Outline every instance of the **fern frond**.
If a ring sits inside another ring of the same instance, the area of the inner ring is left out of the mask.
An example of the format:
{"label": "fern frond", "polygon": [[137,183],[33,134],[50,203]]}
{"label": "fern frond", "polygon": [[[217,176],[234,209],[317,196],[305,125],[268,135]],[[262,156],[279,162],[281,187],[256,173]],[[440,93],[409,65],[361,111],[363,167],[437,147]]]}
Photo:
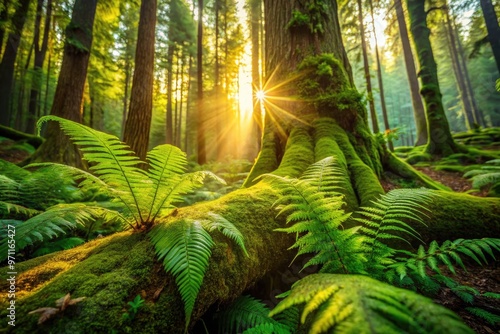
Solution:
{"label": "fern frond", "polygon": [[24,206],[6,202],[0,201],[0,213],[7,213],[5,214],[13,213],[20,214],[28,218],[36,215],[42,212],[40,211],[24,207]]}
{"label": "fern frond", "polygon": [[163,260],[165,270],[173,275],[184,303],[186,327],[188,326],[197,296],[202,284],[205,273],[208,267],[208,262],[211,255],[211,248],[214,244],[212,238],[203,228],[201,223],[197,221],[185,220],[181,220],[171,224],[160,224],[155,226],[149,233],[152,242],[159,260]]}
{"label": "fern frond", "polygon": [[475,307],[467,307],[466,310],[470,313],[487,321],[489,324],[494,325],[500,323],[500,316],[496,314],[494,314],[483,309]]}
{"label": "fern frond", "polygon": [[145,172],[138,167],[142,162],[133,153],[127,145],[120,141],[117,137],[92,129],[81,124],[69,120],[54,116],[43,116],[37,124],[39,130],[43,123],[49,121],[57,121],[64,133],[69,136],[76,145],[79,146],[84,158],[91,163],[90,169],[105,183],[116,190],[119,198],[123,201],[137,222],[144,222],[143,214],[150,208],[144,207],[141,195],[150,187],[150,183],[144,181],[147,179]]}
{"label": "fern frond", "polygon": [[455,273],[455,268],[451,260],[453,259],[456,264],[465,269],[460,254],[464,255],[472,259],[481,265],[487,262],[486,253],[495,260],[493,250],[500,251],[500,239],[488,238],[481,239],[469,239],[471,240],[458,239],[452,242],[448,241],[443,242],[441,246],[435,241],[432,241],[427,252],[423,246],[419,247],[417,254],[404,251],[398,251],[408,257],[401,257],[397,258],[397,263],[388,266],[389,270],[397,270],[402,279],[410,271],[416,273],[422,277],[427,276],[425,268],[429,268],[437,274],[442,275],[438,265],[442,264],[446,266],[450,272]]}
{"label": "fern frond", "polygon": [[[312,274],[295,283],[290,294],[272,310],[269,316],[273,316],[293,306],[305,304],[300,323],[309,325],[309,333],[367,333],[442,333],[446,332],[461,333],[474,333],[464,324],[459,317],[449,310],[434,303],[429,299],[407,290],[397,288],[364,276],[350,275]],[[312,322],[307,320],[312,316]]]}
{"label": "fern frond", "polygon": [[242,249],[244,253],[247,257],[249,256],[244,243],[244,238],[240,231],[238,230],[236,226],[226,219],[220,215],[210,212],[209,211],[208,216],[213,220],[204,221],[203,224],[206,229],[211,232],[217,229],[224,235],[228,238],[232,240]]}
{"label": "fern frond", "polygon": [[25,169],[20,167],[13,163],[0,159],[0,174],[5,176],[15,181],[21,181],[27,176],[31,173]]}
{"label": "fern frond", "polygon": [[325,193],[326,197],[340,195],[339,188],[340,190],[345,182],[349,182],[350,178],[346,173],[347,168],[341,168],[336,158],[332,157],[328,157],[309,166],[303,174],[300,179],[308,181],[312,185],[316,187],[318,191]]}
{"label": "fern frond", "polygon": [[500,182],[500,171],[498,172],[490,172],[483,174],[477,175],[472,178],[473,184],[472,183],[473,188],[479,189],[480,188],[489,184],[494,184],[498,182]]}
{"label": "fern frond", "polygon": [[84,239],[76,237],[69,237],[71,238],[66,238],[54,241],[54,242],[45,243],[33,253],[33,256],[36,257],[52,253],[57,251],[70,249],[85,243]]}
{"label": "fern frond", "polygon": [[183,195],[188,193],[202,186],[205,179],[208,178],[212,178],[220,182],[226,183],[214,174],[207,171],[196,171],[198,172],[187,173],[177,177],[172,178],[168,186],[164,189],[155,202],[151,211],[155,213],[149,220],[152,221],[160,214],[161,210],[166,209],[173,208],[173,203],[178,203],[184,201]]}
{"label": "fern frond", "polygon": [[25,167],[28,168],[42,168],[45,170],[60,174],[61,176],[70,178],[77,182],[78,182],[78,186],[81,191],[86,192],[91,191],[97,189],[101,192],[112,196],[113,189],[100,179],[92,174],[82,170],[75,167],[62,164],[54,163],[32,163]]}
{"label": "fern frond", "polygon": [[20,184],[15,180],[4,175],[0,175],[0,201],[14,203],[20,203],[20,198],[22,197],[20,193]]}
{"label": "fern frond", "polygon": [[261,325],[268,325],[273,328],[281,325],[275,320],[269,317],[269,308],[264,304],[251,296],[243,295],[238,298],[226,309],[216,313],[215,318],[217,320],[219,333],[240,333],[248,329],[253,328],[249,333],[259,333],[258,330],[262,330],[263,327],[255,328]]}
{"label": "fern frond", "polygon": [[271,333],[276,334],[291,334],[295,332],[289,330],[289,328],[278,323],[278,324],[267,323],[263,323],[251,328],[247,329],[242,333],[245,334],[267,334]]}
{"label": "fern frond", "polygon": [[[27,246],[37,241],[42,241],[64,235],[69,231],[74,229],[79,225],[84,226],[91,221],[100,216],[105,212],[111,214],[104,209],[96,207],[90,207],[80,203],[72,204],[61,204],[51,207],[45,211],[27,220],[16,227],[16,251],[22,250]],[[0,241],[0,261],[4,260],[7,255],[7,240],[4,239]]]}

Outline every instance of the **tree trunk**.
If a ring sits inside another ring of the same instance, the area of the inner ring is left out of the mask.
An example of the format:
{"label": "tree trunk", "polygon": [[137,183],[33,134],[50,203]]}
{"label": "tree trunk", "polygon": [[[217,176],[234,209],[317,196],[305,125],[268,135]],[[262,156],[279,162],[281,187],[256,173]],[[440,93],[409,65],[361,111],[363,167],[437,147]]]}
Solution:
{"label": "tree trunk", "polygon": [[488,33],[488,39],[490,43],[493,53],[499,74],[500,76],[500,28],[494,6],[491,0],[480,0],[480,2]]}
{"label": "tree trunk", "polygon": [[[370,11],[372,26],[375,42],[375,48],[377,67],[377,74],[379,89],[380,99],[385,130],[390,131],[390,127],[386,105],[385,98],[382,73],[382,68],[379,53],[378,43],[375,26],[375,22],[373,10],[373,4],[372,0],[370,0],[369,3],[370,7]],[[388,144],[390,151],[394,151],[393,142],[389,139]]]}
{"label": "tree trunk", "polygon": [[367,97],[369,104],[370,113],[372,124],[372,128],[374,133],[379,133],[379,127],[373,96],[371,78],[369,66],[368,55],[366,40],[364,22],[363,9],[361,0],[357,0],[358,12],[358,20],[361,38],[362,53],[363,57],[364,74],[366,83]]}
{"label": "tree trunk", "polygon": [[5,27],[6,27],[8,19],[8,9],[10,4],[10,0],[3,0],[2,2],[2,6],[3,6],[0,10],[0,56],[2,55],[2,51],[5,33],[6,31]]}
{"label": "tree trunk", "polygon": [[35,23],[34,46],[34,58],[33,75],[29,103],[29,107],[26,131],[28,133],[35,133],[35,126],[40,108],[39,97],[42,87],[42,69],[47,51],[51,20],[52,10],[52,0],[48,0],[46,7],[44,30],[41,48],[39,43],[40,35],[40,27],[42,15],[42,9],[44,0],[38,0],[37,7],[37,11]]}
{"label": "tree trunk", "polygon": [[451,23],[451,20],[448,8],[445,8],[446,31],[448,43],[452,65],[454,72],[458,90],[462,104],[465,117],[466,128],[470,130],[474,128],[479,122],[475,119],[472,105],[465,82],[464,74],[459,60],[457,44],[454,30]]}
{"label": "tree trunk", "polygon": [[30,3],[30,0],[20,0],[19,5],[12,18],[12,32],[9,34],[5,49],[0,64],[0,125],[10,126],[10,120],[11,116],[10,111],[10,106],[12,93],[15,63],[23,29],[27,16]]}
{"label": "tree trunk", "polygon": [[[91,51],[93,26],[97,4],[97,0],[78,0],[74,3],[72,18],[66,29],[66,38],[63,59],[52,107],[51,114],[78,122],[82,122],[82,104],[88,64]],[[79,151],[69,142],[67,138],[59,129],[59,125],[52,122],[47,125],[45,134],[47,139],[31,158],[31,161],[50,161],[59,162],[82,167]]]}
{"label": "tree trunk", "polygon": [[459,148],[454,141],[450,131],[449,125],[444,110],[442,102],[442,96],[439,85],[437,74],[437,66],[434,57],[430,41],[430,31],[426,23],[427,15],[424,6],[424,1],[418,0],[407,0],[407,5],[411,24],[410,25],[414,43],[418,58],[420,70],[418,75],[421,83],[421,94],[424,100],[427,121],[428,139],[425,152],[434,156],[446,156],[458,152]]}
{"label": "tree trunk", "polygon": [[262,107],[261,100],[256,97],[258,91],[263,89],[261,77],[260,63],[261,59],[261,48],[259,34],[260,36],[261,2],[260,0],[251,0],[250,4],[251,28],[252,61],[252,93],[254,104],[253,102],[252,119],[252,128],[251,137],[249,141],[248,156],[249,160],[253,160],[257,155],[261,146],[262,128],[263,128],[262,117]]}
{"label": "tree trunk", "polygon": [[172,101],[173,79],[173,58],[175,51],[175,45],[172,41],[168,48],[167,55],[167,97],[166,120],[166,144],[173,144],[173,118]]}
{"label": "tree trunk", "polygon": [[206,157],[205,132],[205,120],[203,94],[203,0],[198,0],[198,24],[197,47],[197,111],[196,115],[197,141],[197,158],[198,164],[202,165],[207,162]]}
{"label": "tree trunk", "polygon": [[409,40],[407,27],[404,14],[401,0],[395,0],[395,6],[397,17],[400,37],[403,49],[403,53],[410,90],[412,100],[413,112],[416,128],[417,139],[415,145],[418,146],[426,144],[428,139],[427,124],[424,107],[422,101],[419,91],[419,86],[418,79],[415,67],[415,63]]}
{"label": "tree trunk", "polygon": [[[298,0],[266,0],[265,5],[266,17],[273,17],[266,24],[267,47],[266,52],[266,68],[274,71],[270,88],[272,93],[265,101],[267,119],[262,150],[252,172],[256,176],[268,171],[278,175],[299,176],[312,162],[334,155],[347,175],[343,189],[349,212],[359,205],[367,205],[383,192],[377,177],[383,161],[385,167],[410,177],[420,177],[418,173],[389,153],[379,149],[368,129],[366,113],[361,97],[354,89],[337,19],[335,2],[329,2],[319,22],[324,29],[310,31],[298,25],[283,29],[292,18],[293,10],[305,11]],[[148,333],[184,333],[183,303],[171,275],[166,275],[161,264],[156,261],[153,248],[143,232],[125,232],[92,241],[72,250],[60,252],[17,264],[16,331],[28,333],[42,331],[79,333],[121,331]],[[236,225],[244,237],[249,257],[245,257],[229,240],[213,233],[215,244],[191,320],[192,324],[204,314],[232,300],[255,284],[271,271],[277,272],[294,257],[295,252],[287,250],[296,237],[273,231],[285,224],[283,215],[276,218],[276,210],[271,207],[278,195],[263,181],[251,187],[241,189],[215,200],[180,209],[160,223],[169,224],[181,219],[205,220],[209,212],[217,212]],[[432,203],[429,228],[421,224],[412,227],[424,235],[424,241],[447,238],[497,236],[500,232],[500,201],[446,192]],[[73,298],[86,296],[85,301],[66,309],[63,316],[58,316],[41,325],[37,325],[37,317],[26,314],[36,308],[53,306],[55,301],[69,292]],[[291,282],[300,274],[284,269],[274,277],[273,289],[266,297],[274,300],[277,289],[288,289]],[[146,300],[133,321],[124,326],[121,317],[130,301],[139,294]],[[311,94],[306,102],[284,100],[290,94]],[[0,316],[5,317],[7,313],[6,297],[0,300]],[[311,80],[322,84],[320,91],[309,91]],[[2,280],[0,284],[0,293],[6,294],[8,281]],[[319,93],[329,94],[328,102],[320,99]],[[6,267],[0,270],[5,276],[10,269]]]}
{"label": "tree trunk", "polygon": [[154,75],[155,33],[157,5],[157,0],[142,0],[141,4],[137,44],[135,58],[135,66],[132,84],[130,106],[125,126],[124,135],[124,140],[141,159],[145,160],[148,149],[152,112],[153,87]]}

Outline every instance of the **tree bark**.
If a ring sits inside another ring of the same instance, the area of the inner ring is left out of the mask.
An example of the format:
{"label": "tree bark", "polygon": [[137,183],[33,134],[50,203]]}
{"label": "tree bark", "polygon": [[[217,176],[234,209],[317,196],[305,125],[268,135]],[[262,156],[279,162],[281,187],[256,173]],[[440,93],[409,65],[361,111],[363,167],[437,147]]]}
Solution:
{"label": "tree bark", "polygon": [[155,35],[157,4],[157,0],[142,0],[141,4],[137,44],[135,58],[135,66],[132,84],[130,106],[129,111],[125,125],[124,136],[124,140],[141,159],[145,160],[148,149],[152,112],[153,86],[154,74]]}
{"label": "tree bark", "polygon": [[437,66],[434,57],[430,41],[430,31],[426,23],[427,15],[424,6],[424,1],[418,0],[407,0],[407,5],[411,23],[410,25],[414,43],[417,52],[420,70],[418,75],[421,83],[421,94],[424,100],[427,123],[428,141],[425,150],[426,153],[436,156],[446,156],[458,152],[459,148],[454,141],[450,131],[449,125],[444,110],[442,102],[442,96],[439,85],[437,74]]}
{"label": "tree bark", "polygon": [[490,43],[493,53],[499,74],[500,76],[500,28],[494,6],[491,0],[480,0],[480,2],[488,33],[488,39]]}
{"label": "tree bark", "polygon": [[261,16],[261,0],[252,0],[250,3],[251,31],[252,59],[252,93],[254,104],[253,102],[252,119],[252,131],[248,151],[249,157],[248,155],[249,160],[253,160],[257,155],[260,149],[261,145],[263,123],[262,122],[262,107],[261,100],[256,97],[257,92],[263,89],[262,85],[260,65],[261,59],[261,48],[259,34],[260,36]]}
{"label": "tree bark", "polygon": [[196,114],[197,142],[197,160],[200,165],[207,163],[206,156],[205,131],[205,120],[203,94],[203,0],[198,0],[198,24],[197,47],[197,110]]}
{"label": "tree bark", "polygon": [[[372,0],[370,0],[369,3],[370,7],[370,11],[372,26],[375,42],[375,48],[377,67],[377,75],[379,88],[380,100],[385,130],[390,131],[391,130],[388,117],[388,112],[386,107],[384,87],[383,85],[382,68],[379,53],[378,43],[375,26],[375,22],[373,10],[373,4]],[[389,139],[387,143],[390,151],[394,151],[393,142]]]}
{"label": "tree bark", "polygon": [[374,133],[380,133],[378,122],[373,96],[371,78],[368,58],[368,54],[366,40],[364,22],[363,9],[361,0],[357,0],[358,12],[358,18],[361,40],[363,60],[364,73],[366,84],[367,96],[372,124],[372,128]]}
{"label": "tree bark", "polygon": [[33,75],[30,94],[28,116],[26,130],[27,133],[35,133],[35,125],[40,112],[40,104],[39,97],[42,87],[42,69],[47,51],[52,12],[52,0],[48,0],[46,7],[44,29],[41,47],[39,42],[40,36],[40,29],[42,14],[42,9],[44,0],[38,0],[37,5],[37,12],[35,21],[34,38],[34,58]]}
{"label": "tree bark", "polygon": [[172,102],[173,80],[173,59],[175,51],[175,45],[172,41],[168,48],[167,55],[167,97],[166,120],[166,144],[173,144],[173,115]]}
{"label": "tree bark", "polygon": [[424,107],[422,101],[419,91],[419,86],[418,79],[415,67],[415,63],[409,40],[407,27],[401,0],[395,0],[395,7],[397,18],[400,37],[403,49],[403,53],[410,90],[412,100],[413,112],[416,128],[417,139],[414,146],[418,146],[426,144],[428,139],[427,128],[427,124]]}
{"label": "tree bark", "polygon": [[[92,41],[93,26],[97,4],[97,0],[78,0],[74,3],[72,18],[66,29],[66,38],[63,59],[52,107],[51,114],[78,122],[82,122],[82,109],[83,95]],[[79,151],[70,143],[57,124],[52,122],[47,125],[45,135],[47,139],[31,158],[30,161],[49,161],[65,163],[71,165],[82,167]]]}
{"label": "tree bark", "polygon": [[8,9],[10,4],[10,0],[3,0],[2,2],[2,6],[3,6],[0,10],[0,56],[2,55],[2,51],[4,39],[5,34],[6,30],[5,28],[8,20]]}
{"label": "tree bark", "polygon": [[22,32],[25,24],[30,3],[30,0],[20,0],[19,5],[12,18],[12,32],[9,34],[4,52],[0,64],[0,125],[10,126],[11,117],[10,108],[12,93],[14,74],[14,69]]}

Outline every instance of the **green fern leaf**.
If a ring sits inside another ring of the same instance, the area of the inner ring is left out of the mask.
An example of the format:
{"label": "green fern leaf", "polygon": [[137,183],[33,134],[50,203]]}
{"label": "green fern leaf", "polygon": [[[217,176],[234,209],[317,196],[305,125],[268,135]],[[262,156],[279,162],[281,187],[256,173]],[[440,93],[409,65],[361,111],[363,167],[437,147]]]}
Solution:
{"label": "green fern leaf", "polygon": [[212,220],[203,222],[205,228],[210,232],[211,232],[217,229],[224,235],[232,240],[242,249],[244,253],[247,257],[249,256],[244,243],[244,238],[240,231],[230,222],[226,219],[220,215],[210,212],[209,211],[208,215]]}
{"label": "green fern leaf", "polygon": [[[435,304],[429,299],[407,290],[399,289],[364,276],[350,275],[314,274],[306,277],[295,283],[290,294],[269,314],[273,316],[293,306],[306,304],[302,316],[301,323],[307,325],[310,334],[327,332],[332,333],[402,333],[442,333],[446,332],[461,333],[474,333],[471,329],[466,326],[457,315],[445,308]],[[306,311],[315,311],[307,315]]]}
{"label": "green fern leaf", "polygon": [[266,305],[250,296],[243,295],[236,299],[229,307],[222,311],[216,312],[215,319],[217,320],[219,333],[260,333],[261,330],[267,329],[271,329],[271,334],[276,328],[286,327],[268,316],[270,310]]}
{"label": "green fern leaf", "polygon": [[472,314],[481,318],[487,321],[489,324],[494,325],[500,323],[500,316],[492,313],[480,308],[474,307],[467,307],[466,310]]}
{"label": "green fern leaf", "polygon": [[173,275],[184,303],[186,327],[188,326],[197,296],[202,284],[205,273],[208,267],[209,259],[211,255],[211,248],[214,244],[211,237],[203,228],[201,223],[197,221],[185,220],[181,220],[171,224],[161,224],[157,225],[148,233],[154,246],[159,260],[163,260],[165,270]]}
{"label": "green fern leaf", "polygon": [[[101,208],[88,206],[84,204],[76,203],[74,204],[62,204],[51,207],[46,211],[29,219],[16,227],[16,251],[22,250],[27,246],[37,241],[42,241],[64,235],[70,230],[74,229],[79,225],[84,226],[94,219],[103,215],[103,213],[109,211]],[[0,261],[3,261],[7,256],[7,239],[0,240]]]}
{"label": "green fern leaf", "polygon": [[147,197],[140,195],[147,192],[152,183],[144,182],[147,178],[145,172],[138,167],[142,162],[133,153],[126,144],[122,143],[117,137],[92,129],[81,124],[69,120],[54,116],[43,116],[37,124],[39,130],[43,123],[49,121],[57,121],[65,134],[69,136],[82,152],[85,159],[92,164],[90,168],[100,179],[110,187],[115,189],[121,201],[125,204],[129,211],[134,217],[135,221],[143,223],[146,220],[144,216],[148,209]]}

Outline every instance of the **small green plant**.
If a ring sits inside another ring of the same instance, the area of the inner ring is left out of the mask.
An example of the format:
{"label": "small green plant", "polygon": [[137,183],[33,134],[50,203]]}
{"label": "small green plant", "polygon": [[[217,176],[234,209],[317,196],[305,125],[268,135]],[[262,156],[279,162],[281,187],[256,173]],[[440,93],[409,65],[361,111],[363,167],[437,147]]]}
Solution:
{"label": "small green plant", "polygon": [[471,179],[473,188],[478,189],[488,185],[492,185],[493,194],[494,193],[500,194],[500,159],[494,159],[488,161],[478,169],[476,169],[469,171],[464,174],[464,177]]}
{"label": "small green plant", "polygon": [[130,306],[129,310],[122,315],[122,319],[129,322],[133,321],[139,310],[143,305],[145,301],[140,295],[138,295],[134,298],[135,299],[126,303]]}

